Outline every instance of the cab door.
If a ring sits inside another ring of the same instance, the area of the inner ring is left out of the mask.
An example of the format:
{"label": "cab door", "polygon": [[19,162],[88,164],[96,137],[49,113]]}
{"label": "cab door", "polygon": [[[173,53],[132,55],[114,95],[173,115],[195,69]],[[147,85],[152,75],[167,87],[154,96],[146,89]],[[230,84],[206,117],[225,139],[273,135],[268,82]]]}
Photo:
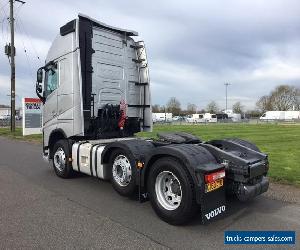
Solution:
{"label": "cab door", "polygon": [[57,116],[57,98],[58,78],[58,72],[57,63],[55,63],[49,67],[48,66],[45,70],[45,79],[44,81],[45,87],[44,89],[45,103],[43,107],[43,120],[44,126],[46,126],[51,122],[52,125],[55,121]]}

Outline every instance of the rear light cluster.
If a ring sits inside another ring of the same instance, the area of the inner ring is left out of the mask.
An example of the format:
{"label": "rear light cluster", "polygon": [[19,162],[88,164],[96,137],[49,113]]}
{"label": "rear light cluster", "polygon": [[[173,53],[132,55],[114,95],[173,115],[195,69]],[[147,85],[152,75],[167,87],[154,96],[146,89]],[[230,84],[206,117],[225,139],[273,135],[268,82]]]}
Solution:
{"label": "rear light cluster", "polygon": [[206,183],[210,183],[215,181],[219,179],[221,179],[225,177],[225,170],[221,170],[221,171],[216,172],[205,175],[205,181]]}

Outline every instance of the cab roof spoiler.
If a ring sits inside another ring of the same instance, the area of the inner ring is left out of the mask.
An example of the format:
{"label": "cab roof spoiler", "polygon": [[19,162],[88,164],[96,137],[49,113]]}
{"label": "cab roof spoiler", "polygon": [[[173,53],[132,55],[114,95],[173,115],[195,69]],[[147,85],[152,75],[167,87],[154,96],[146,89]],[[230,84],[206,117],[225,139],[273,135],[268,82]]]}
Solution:
{"label": "cab roof spoiler", "polygon": [[[79,19],[83,19],[88,20],[93,23],[93,25],[98,27],[103,28],[116,32],[123,34],[125,34],[128,36],[138,36],[138,32],[115,27],[111,26],[99,21],[92,18],[86,15],[79,13],[78,16]],[[75,31],[76,27],[76,19],[75,19],[71,21],[70,21],[61,27],[60,28],[60,35],[63,36]]]}

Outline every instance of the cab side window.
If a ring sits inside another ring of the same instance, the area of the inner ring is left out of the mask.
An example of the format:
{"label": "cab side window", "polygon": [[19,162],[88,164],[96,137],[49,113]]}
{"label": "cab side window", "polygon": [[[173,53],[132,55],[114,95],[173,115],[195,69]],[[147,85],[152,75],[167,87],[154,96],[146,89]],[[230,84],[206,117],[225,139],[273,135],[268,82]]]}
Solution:
{"label": "cab side window", "polygon": [[47,69],[46,68],[45,77],[45,91],[46,97],[51,94],[54,90],[58,88],[58,73],[57,64],[53,65]]}

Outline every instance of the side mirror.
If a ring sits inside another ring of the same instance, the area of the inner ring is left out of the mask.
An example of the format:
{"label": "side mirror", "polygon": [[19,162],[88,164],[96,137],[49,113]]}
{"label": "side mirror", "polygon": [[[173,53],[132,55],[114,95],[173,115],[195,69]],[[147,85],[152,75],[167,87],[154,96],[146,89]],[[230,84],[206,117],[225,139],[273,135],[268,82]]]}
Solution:
{"label": "side mirror", "polygon": [[43,79],[43,69],[41,68],[39,68],[37,72],[37,83],[42,83]]}
{"label": "side mirror", "polygon": [[42,87],[42,85],[37,82],[36,85],[36,93],[39,98],[43,103],[44,105],[45,101],[44,92],[42,95],[41,93],[43,92]]}
{"label": "side mirror", "polygon": [[37,83],[36,86],[36,92],[41,93],[42,93],[42,85]]}

